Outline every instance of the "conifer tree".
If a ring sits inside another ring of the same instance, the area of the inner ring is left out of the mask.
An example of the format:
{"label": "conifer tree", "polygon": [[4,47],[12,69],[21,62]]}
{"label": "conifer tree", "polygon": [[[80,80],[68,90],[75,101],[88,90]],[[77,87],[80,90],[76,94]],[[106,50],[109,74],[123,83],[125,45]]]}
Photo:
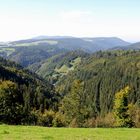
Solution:
{"label": "conifer tree", "polygon": [[84,91],[84,83],[79,80],[75,80],[71,89],[67,96],[65,96],[64,100],[63,98],[62,107],[63,112],[64,110],[64,114],[66,117],[66,121],[68,121],[68,123],[72,123],[74,120],[75,126],[81,127],[85,118],[87,114],[87,110],[85,102],[86,102],[86,93]]}

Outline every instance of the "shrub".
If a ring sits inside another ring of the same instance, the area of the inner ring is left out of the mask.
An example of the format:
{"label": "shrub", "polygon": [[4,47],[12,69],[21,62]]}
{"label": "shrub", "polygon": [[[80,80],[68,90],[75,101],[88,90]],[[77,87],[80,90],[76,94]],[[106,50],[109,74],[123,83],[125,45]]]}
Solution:
{"label": "shrub", "polygon": [[45,110],[45,112],[43,113],[39,113],[38,117],[38,121],[37,124],[43,126],[52,127],[53,125],[53,120],[55,116],[55,112],[51,110],[49,111]]}
{"label": "shrub", "polygon": [[130,114],[129,111],[128,98],[127,100],[128,96],[129,92],[130,94],[130,87],[128,86],[126,87],[119,92],[115,94],[115,98],[114,111],[115,122],[115,126],[120,127],[133,127],[134,123],[133,122]]}
{"label": "shrub", "polygon": [[55,115],[53,122],[53,126],[56,127],[61,127],[66,126],[65,119],[64,120],[64,115],[59,112],[58,111]]}

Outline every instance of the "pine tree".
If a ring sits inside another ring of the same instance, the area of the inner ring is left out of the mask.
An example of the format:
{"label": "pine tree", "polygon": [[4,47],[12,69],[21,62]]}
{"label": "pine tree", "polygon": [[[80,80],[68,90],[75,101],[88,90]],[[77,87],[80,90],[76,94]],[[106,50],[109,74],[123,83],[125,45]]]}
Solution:
{"label": "pine tree", "polygon": [[87,95],[84,89],[84,82],[83,82],[79,80],[75,80],[68,95],[65,96],[62,103],[62,109],[66,118],[66,121],[74,127],[76,126],[77,127],[82,127],[83,124],[86,118],[87,119],[89,115],[89,113],[88,108],[86,102],[87,97],[86,99],[86,97]]}

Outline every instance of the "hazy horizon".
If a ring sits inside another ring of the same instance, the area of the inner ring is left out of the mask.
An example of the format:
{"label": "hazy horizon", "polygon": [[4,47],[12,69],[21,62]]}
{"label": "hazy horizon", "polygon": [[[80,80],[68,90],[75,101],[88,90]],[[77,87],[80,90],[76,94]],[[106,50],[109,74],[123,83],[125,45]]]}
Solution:
{"label": "hazy horizon", "polygon": [[54,36],[62,36],[85,37],[118,37],[126,41],[131,42],[135,42],[140,41],[140,27],[139,29],[140,21],[139,16],[140,10],[139,5],[140,7],[140,1],[136,0],[131,1],[129,0],[116,0],[118,1],[108,0],[105,1],[101,0],[73,0],[69,1],[65,0],[29,0],[20,1],[16,0],[3,0],[0,5],[0,20],[1,18],[0,27],[0,42],[7,41],[12,41],[26,39],[41,35]]}
{"label": "hazy horizon", "polygon": [[128,40],[115,36],[93,36],[95,37],[91,36],[76,36],[62,35],[54,35],[50,36],[46,35],[37,35],[39,36],[34,36],[27,38],[22,38],[14,40],[12,40],[0,41],[0,43],[3,43],[16,41],[25,40],[32,39],[40,37],[46,37],[47,38],[48,36],[48,39],[52,37],[52,38],[55,37],[53,38],[58,37],[65,37],[63,38],[67,37],[80,38],[103,38],[101,37],[106,38],[118,38],[123,40],[124,41],[131,43],[136,43],[140,41],[140,40],[136,41]]}

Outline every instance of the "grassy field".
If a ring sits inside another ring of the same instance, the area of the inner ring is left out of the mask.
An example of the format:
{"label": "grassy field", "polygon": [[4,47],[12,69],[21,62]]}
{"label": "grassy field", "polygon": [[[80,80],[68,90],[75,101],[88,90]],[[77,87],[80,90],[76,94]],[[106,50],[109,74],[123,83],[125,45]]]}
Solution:
{"label": "grassy field", "polygon": [[124,128],[116,129],[112,129],[92,128],[50,128],[41,127],[29,126],[16,126],[0,125],[0,140],[140,140],[140,129],[130,129]]}

